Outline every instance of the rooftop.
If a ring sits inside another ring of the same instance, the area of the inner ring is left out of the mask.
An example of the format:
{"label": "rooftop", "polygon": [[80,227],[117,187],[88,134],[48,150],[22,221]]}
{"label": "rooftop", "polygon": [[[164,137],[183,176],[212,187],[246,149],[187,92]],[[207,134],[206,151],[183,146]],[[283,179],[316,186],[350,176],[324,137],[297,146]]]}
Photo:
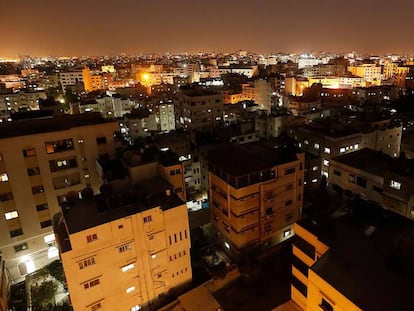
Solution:
{"label": "rooftop", "polygon": [[244,145],[234,144],[224,144],[216,147],[209,151],[208,160],[216,169],[219,169],[235,177],[241,176],[256,172],[273,168],[275,166],[297,160],[297,155],[298,150],[290,143],[285,143],[268,140],[270,141],[265,141],[243,144]]}
{"label": "rooftop", "polygon": [[111,121],[103,118],[100,113],[84,113],[86,114],[66,115],[51,117],[43,117],[31,119],[26,119],[10,122],[0,124],[0,138],[6,138],[30,135],[67,130],[71,128],[111,122]]}
{"label": "rooftop", "polygon": [[314,234],[331,248],[310,268],[363,310],[406,310],[407,306],[412,304],[411,298],[413,287],[414,270],[412,264],[414,257],[414,228],[411,222],[362,200],[358,200],[351,214],[338,210],[311,218],[300,221],[299,224]]}
{"label": "rooftop", "polygon": [[155,177],[136,184],[134,188],[128,187],[117,193],[112,192],[111,188],[107,188],[103,193],[96,195],[91,198],[87,198],[75,201],[70,203],[66,202],[61,205],[63,216],[69,235],[125,217],[159,206],[163,210],[167,210],[181,205],[185,203],[173,192],[173,186],[159,177]]}
{"label": "rooftop", "polygon": [[372,150],[372,149],[365,148],[360,150],[343,155],[335,157],[333,160],[344,164],[378,176],[384,176],[386,171],[390,171],[400,175],[414,177],[414,159],[406,159],[403,154],[398,158],[393,158],[379,151]]}

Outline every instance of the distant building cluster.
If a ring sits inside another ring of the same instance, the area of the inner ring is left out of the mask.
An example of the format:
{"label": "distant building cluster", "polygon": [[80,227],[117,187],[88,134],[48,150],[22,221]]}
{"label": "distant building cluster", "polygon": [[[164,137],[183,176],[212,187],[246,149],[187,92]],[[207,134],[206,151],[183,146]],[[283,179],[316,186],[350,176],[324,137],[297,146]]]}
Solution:
{"label": "distant building cluster", "polygon": [[[215,310],[223,310],[211,294],[213,286],[206,283],[200,287],[199,274],[194,272],[205,260],[207,273],[214,275],[221,262],[224,273],[235,273],[234,263],[242,263],[253,254],[259,256],[293,242],[291,300],[275,310],[375,310],[373,286],[381,287],[379,301],[390,291],[395,298],[400,296],[394,287],[406,286],[406,280],[388,270],[389,258],[395,255],[402,267],[412,259],[412,228],[414,218],[413,109],[407,102],[414,94],[414,59],[396,55],[374,56],[322,53],[260,55],[239,50],[234,53],[201,53],[194,55],[155,55],[54,58],[22,57],[21,61],[0,66],[0,210],[0,310],[6,310],[9,285],[24,281],[36,271],[58,259],[62,262],[71,304],[74,310],[139,310],[155,310],[166,305],[172,307],[163,310],[197,310],[194,298],[198,295]],[[326,206],[320,193],[335,196],[338,203],[335,212]],[[368,297],[352,287],[358,283],[373,296]],[[315,196],[321,206],[311,206]],[[387,253],[385,262],[376,259]]]}

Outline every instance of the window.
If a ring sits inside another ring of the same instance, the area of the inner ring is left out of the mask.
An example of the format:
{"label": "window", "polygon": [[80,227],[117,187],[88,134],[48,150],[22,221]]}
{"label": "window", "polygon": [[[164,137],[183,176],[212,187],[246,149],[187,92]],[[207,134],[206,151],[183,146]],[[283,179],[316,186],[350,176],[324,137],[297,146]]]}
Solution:
{"label": "window", "polygon": [[170,172],[170,176],[172,176],[177,175],[181,173],[181,170],[179,169],[174,169],[176,170],[171,170]]}
{"label": "window", "polygon": [[4,214],[6,220],[9,220],[14,219],[19,217],[17,210],[13,211],[7,212]]}
{"label": "window", "polygon": [[285,202],[285,206],[287,206],[292,205],[293,201],[292,200],[288,200],[286,201]]}
{"label": "window", "polygon": [[100,137],[98,137],[97,136],[96,141],[98,145],[101,144],[106,144],[107,142],[106,137],[104,136]]}
{"label": "window", "polygon": [[0,202],[6,201],[13,200],[13,194],[11,192],[7,192],[7,193],[0,194]]}
{"label": "window", "polygon": [[291,235],[291,229],[287,229],[289,230],[285,230],[283,233],[283,237],[287,237]]}
{"label": "window", "polygon": [[91,306],[91,311],[95,311],[100,309],[102,308],[102,304],[99,302]]}
{"label": "window", "polygon": [[394,189],[399,190],[401,189],[401,183],[397,181],[393,180],[391,180],[390,183],[390,187]]}
{"label": "window", "polygon": [[314,147],[315,149],[319,149],[320,147],[319,143],[314,143]]}
{"label": "window", "polygon": [[296,247],[312,259],[316,258],[315,257],[316,251],[315,247],[299,236],[299,235],[295,235],[293,243],[294,246]]}
{"label": "window", "polygon": [[355,183],[355,175],[350,174],[348,178],[348,181],[351,183]]}
{"label": "window", "polygon": [[0,175],[0,182],[7,182],[9,180],[8,175],[7,173],[3,173],[1,174]]}
{"label": "window", "polygon": [[132,309],[129,311],[137,311],[141,310],[141,305],[136,305],[130,308]]}
{"label": "window", "polygon": [[41,229],[42,228],[44,228],[52,226],[52,222],[50,219],[45,221],[40,222]]}
{"label": "window", "polygon": [[99,278],[85,283],[82,285],[84,285],[84,289],[88,289],[88,288],[96,286],[100,284],[100,282]]}
{"label": "window", "polygon": [[307,277],[308,275],[308,268],[307,264],[306,264],[300,259],[294,255],[293,254],[292,261],[292,266],[296,268],[298,270],[305,276]]}
{"label": "window", "polygon": [[337,176],[341,176],[341,172],[337,170],[333,170],[333,174]]}
{"label": "window", "polygon": [[98,239],[97,234],[90,234],[92,235],[88,235],[86,238],[88,243],[92,242]]}
{"label": "window", "polygon": [[49,142],[45,142],[45,145],[47,154],[53,154],[51,153],[61,152],[74,149],[73,140],[71,139],[64,139],[62,140]]}
{"label": "window", "polygon": [[31,149],[27,149],[23,150],[23,153],[24,157],[31,157],[36,156],[36,152],[35,148],[29,148]]}
{"label": "window", "polygon": [[294,168],[289,168],[285,170],[285,175],[287,175],[295,173],[296,169],[293,167]]}
{"label": "window", "polygon": [[118,247],[119,254],[120,253],[121,253],[131,250],[131,244],[129,243],[122,245]]}
{"label": "window", "polygon": [[359,149],[359,144],[355,144],[354,147],[355,150]]}
{"label": "window", "polygon": [[330,150],[331,152],[330,148],[326,147],[325,146],[324,151],[325,153],[330,154]]}
{"label": "window", "polygon": [[332,311],[334,310],[333,306],[325,299],[323,297],[320,305],[319,305],[322,310],[327,311]]}
{"label": "window", "polygon": [[130,264],[129,264],[125,266],[124,265],[121,269],[122,272],[124,272],[128,271],[134,268],[134,264],[132,263]]}
{"label": "window", "polygon": [[318,170],[318,166],[313,166],[312,169],[312,171],[317,171]]}
{"label": "window", "polygon": [[11,237],[15,237],[18,236],[23,235],[23,230],[20,228],[13,230],[9,232],[9,233]]}
{"label": "window", "polygon": [[65,169],[77,167],[77,161],[75,157],[73,158],[63,159],[53,160],[49,161],[49,165],[52,173],[53,172],[54,172]]}
{"label": "window", "polygon": [[44,204],[36,205],[36,209],[38,212],[41,211],[49,209],[48,208],[48,206],[45,202]]}
{"label": "window", "polygon": [[135,286],[132,286],[126,289],[126,293],[128,294],[132,292],[136,289]]}
{"label": "window", "polygon": [[150,214],[149,216],[145,216],[143,219],[143,222],[146,223],[151,222],[152,221],[152,217]]}
{"label": "window", "polygon": [[375,191],[379,193],[382,193],[382,188],[381,188],[377,186],[373,186],[372,188],[374,192]]}
{"label": "window", "polygon": [[366,188],[367,182],[368,181],[364,178],[357,176],[356,183],[358,185],[361,187]]}
{"label": "window", "polygon": [[305,285],[298,279],[293,275],[292,274],[291,285],[295,288],[305,297],[307,297],[307,289],[306,285]]}
{"label": "window", "polygon": [[21,244],[15,245],[14,248],[15,252],[17,253],[25,250],[29,248],[28,247],[27,243],[23,243]]}
{"label": "window", "polygon": [[33,186],[32,189],[32,193],[34,194],[43,193],[44,191],[43,185],[39,185],[37,186]]}
{"label": "window", "polygon": [[329,166],[329,160],[325,159],[324,158],[323,163],[325,166]]}
{"label": "window", "polygon": [[78,263],[79,267],[80,271],[81,270],[89,266],[95,265],[96,264],[95,259],[94,257],[90,257],[92,258],[88,258]]}
{"label": "window", "polygon": [[339,151],[341,152],[339,153],[345,153],[346,150],[345,147],[341,147]]}
{"label": "window", "polygon": [[40,174],[40,170],[39,167],[34,167],[32,168],[28,168],[27,171],[28,175],[31,176],[38,175]]}

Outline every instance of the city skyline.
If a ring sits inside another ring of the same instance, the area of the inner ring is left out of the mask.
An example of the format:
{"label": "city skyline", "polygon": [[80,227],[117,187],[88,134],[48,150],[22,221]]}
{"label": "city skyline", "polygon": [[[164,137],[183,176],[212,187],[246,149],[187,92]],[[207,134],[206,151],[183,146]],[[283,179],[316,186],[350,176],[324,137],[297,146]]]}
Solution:
{"label": "city skyline", "polygon": [[165,3],[159,0],[144,3],[130,0],[111,1],[107,0],[83,2],[76,0],[65,3],[43,0],[34,3],[18,0],[12,2],[0,1],[0,10],[8,13],[2,18],[1,26],[8,31],[3,31],[3,47],[0,51],[0,57],[15,57],[20,54],[28,54],[36,56],[46,56],[105,55],[117,53],[138,54],[144,52],[166,53],[199,52],[229,52],[241,49],[261,53],[319,51],[346,52],[355,50],[360,53],[375,54],[395,53],[412,54],[414,50],[414,44],[406,39],[409,35],[409,12],[414,8],[414,4],[405,0],[399,0],[393,3],[392,7],[398,14],[391,13],[389,2],[383,0],[362,2],[317,0],[311,1],[297,0],[286,2],[262,0],[253,5],[245,0],[220,2],[216,0],[194,3],[187,0],[175,0]]}

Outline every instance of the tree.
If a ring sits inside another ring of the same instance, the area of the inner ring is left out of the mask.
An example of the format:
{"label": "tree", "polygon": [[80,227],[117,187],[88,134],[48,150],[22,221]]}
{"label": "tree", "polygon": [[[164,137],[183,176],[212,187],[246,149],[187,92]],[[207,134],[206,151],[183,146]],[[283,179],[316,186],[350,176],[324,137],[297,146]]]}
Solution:
{"label": "tree", "polygon": [[39,284],[38,286],[37,284],[31,286],[31,290],[32,304],[35,307],[40,307],[47,304],[54,299],[55,293],[58,287],[57,283],[53,280],[46,280]]}

